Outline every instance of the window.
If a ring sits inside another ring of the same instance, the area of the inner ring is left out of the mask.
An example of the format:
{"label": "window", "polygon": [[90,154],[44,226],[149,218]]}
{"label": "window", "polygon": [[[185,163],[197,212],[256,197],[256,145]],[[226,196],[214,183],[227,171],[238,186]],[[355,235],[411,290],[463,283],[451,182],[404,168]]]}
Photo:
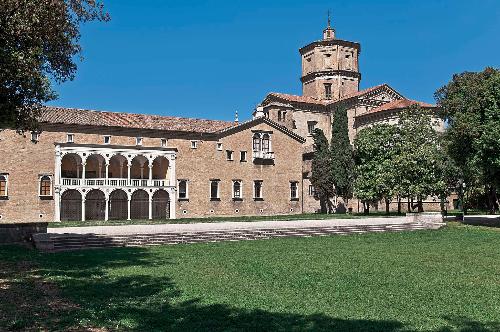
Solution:
{"label": "window", "polygon": [[2,198],[8,197],[8,174],[0,174],[0,197],[4,197]]}
{"label": "window", "polygon": [[315,121],[308,121],[307,124],[308,130],[308,134],[312,135],[315,129],[317,122]]}
{"label": "window", "polygon": [[308,192],[309,196],[314,196],[315,194],[314,186],[313,185],[309,185]]}
{"label": "window", "polygon": [[32,131],[31,134],[31,140],[33,143],[37,143],[39,140],[40,134],[38,132],[34,131]]}
{"label": "window", "polygon": [[278,111],[278,121],[285,121],[286,119],[286,113],[288,112],[284,111]]}
{"label": "window", "polygon": [[198,143],[199,142],[194,140],[192,141],[191,142],[191,149],[197,149]]}
{"label": "window", "polygon": [[161,147],[167,147],[167,139],[163,138],[162,137],[160,144]]}
{"label": "window", "polygon": [[332,99],[332,88],[331,90],[332,85],[328,83],[329,84],[324,84],[325,90],[325,99]]}
{"label": "window", "polygon": [[218,142],[217,143],[217,150],[222,151],[222,143]]}
{"label": "window", "polygon": [[240,162],[245,162],[247,161],[246,157],[247,159],[247,152],[245,151],[240,151]]}
{"label": "window", "polygon": [[262,180],[257,180],[255,181],[254,182],[254,199],[262,199],[263,195],[262,194]]}
{"label": "window", "polygon": [[74,143],[74,134],[67,134],[67,143]]}
{"label": "window", "polygon": [[298,200],[298,182],[294,181],[293,181],[291,182],[290,183],[290,196],[291,200]]}
{"label": "window", "polygon": [[143,144],[143,138],[141,137],[136,137],[136,145],[140,146],[141,145]]}
{"label": "window", "polygon": [[[111,137],[110,135],[106,135],[105,137],[104,135],[104,144],[110,144],[111,142]],[[136,138],[136,143],[137,145],[141,145],[142,144],[142,140],[140,144],[139,142],[139,138]]]}
{"label": "window", "polygon": [[226,150],[226,154],[228,162],[229,161],[233,161],[233,151],[229,150]]}
{"label": "window", "polygon": [[220,180],[211,180],[210,183],[210,199],[213,200],[219,200],[219,184]]}
{"label": "window", "polygon": [[178,199],[181,200],[187,200],[188,198],[188,180],[178,180]]}
{"label": "window", "polygon": [[52,179],[51,177],[47,175],[44,175],[40,177],[39,188],[39,196],[47,197],[48,196],[52,196]]}
{"label": "window", "polygon": [[259,134],[257,133],[253,135],[253,151],[260,151],[261,149],[261,139]]}
{"label": "window", "polygon": [[270,150],[270,138],[269,134],[264,134],[262,137],[262,151],[265,152],[269,152]]}
{"label": "window", "polygon": [[233,199],[241,199],[242,197],[242,184],[241,180],[233,180]]}

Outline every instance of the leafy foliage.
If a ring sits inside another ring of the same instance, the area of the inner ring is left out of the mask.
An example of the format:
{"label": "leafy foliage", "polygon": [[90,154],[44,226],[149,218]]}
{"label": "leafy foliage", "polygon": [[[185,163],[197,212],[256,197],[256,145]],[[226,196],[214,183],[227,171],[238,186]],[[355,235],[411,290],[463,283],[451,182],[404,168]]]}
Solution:
{"label": "leafy foliage", "polygon": [[340,107],[334,112],[332,127],[332,137],[330,146],[331,156],[331,174],[335,189],[335,194],[343,198],[344,202],[347,202],[352,197],[353,193],[354,169],[354,162],[353,149],[348,136],[348,124],[347,109],[344,107]]}
{"label": "leafy foliage", "polygon": [[419,211],[423,211],[422,200],[429,196],[434,195],[444,198],[449,194],[450,183],[455,181],[452,162],[446,155],[437,132],[433,126],[433,117],[429,110],[420,107],[412,104],[408,109],[400,112],[398,125],[380,124],[361,130],[355,141],[357,169],[358,176],[355,183],[356,196],[365,202],[372,203],[385,199],[387,203],[395,197],[417,198]]}
{"label": "leafy foliage", "polygon": [[81,23],[94,20],[105,21],[109,20],[108,14],[104,12],[102,2],[95,0],[1,0],[0,5],[0,128],[13,127],[20,132],[37,129],[36,118],[42,103],[55,99],[56,95],[51,86],[51,80],[59,83],[73,79],[77,68],[74,57],[82,52],[79,44],[80,34],[79,28]]}
{"label": "leafy foliage", "polygon": [[500,70],[492,68],[487,68],[481,72],[465,72],[461,74],[454,75],[450,82],[436,91],[435,96],[439,106],[443,109],[444,116],[449,125],[445,136],[448,153],[457,165],[460,171],[461,180],[467,184],[467,190],[468,194],[484,192],[489,197],[488,206],[492,213],[498,205],[498,191],[500,187]]}
{"label": "leafy foliage", "polygon": [[311,182],[315,189],[315,195],[320,199],[321,212],[326,213],[332,209],[329,207],[330,201],[334,194],[334,185],[331,170],[331,159],[329,145],[322,129],[316,128],[312,134],[314,141],[314,157],[312,161]]}

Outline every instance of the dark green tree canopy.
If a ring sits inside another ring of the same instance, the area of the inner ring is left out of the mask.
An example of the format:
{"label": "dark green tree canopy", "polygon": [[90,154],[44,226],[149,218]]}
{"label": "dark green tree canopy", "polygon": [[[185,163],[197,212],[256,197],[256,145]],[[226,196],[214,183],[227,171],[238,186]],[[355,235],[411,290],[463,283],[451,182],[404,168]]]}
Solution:
{"label": "dark green tree canopy", "polygon": [[55,99],[56,95],[52,88],[52,81],[58,83],[73,79],[77,68],[74,57],[80,54],[81,48],[79,44],[81,23],[95,20],[106,21],[110,18],[104,11],[102,2],[97,0],[1,0],[0,5],[0,128],[11,127],[21,131],[37,129],[36,117],[40,106],[45,102]]}
{"label": "dark green tree canopy", "polygon": [[330,198],[332,198],[334,194],[334,187],[330,167],[331,159],[328,141],[321,129],[317,128],[312,133],[314,141],[314,156],[312,161],[311,176],[311,183],[315,190],[315,194],[320,201],[321,209],[322,214],[330,211],[329,202]]}
{"label": "dark green tree canopy", "polygon": [[445,118],[449,124],[445,138],[448,152],[461,172],[462,181],[467,183],[468,190],[484,191],[489,197],[489,209],[493,212],[498,204],[498,191],[500,187],[500,70],[492,68],[487,68],[481,72],[465,72],[461,74],[454,75],[451,81],[436,92],[435,97],[443,112]]}
{"label": "dark green tree canopy", "polygon": [[331,154],[331,168],[332,178],[334,183],[336,195],[342,197],[346,203],[352,196],[353,192],[354,170],[354,164],[353,149],[349,139],[348,130],[348,124],[347,109],[342,106],[335,110],[333,118],[332,129],[332,137],[330,146]]}

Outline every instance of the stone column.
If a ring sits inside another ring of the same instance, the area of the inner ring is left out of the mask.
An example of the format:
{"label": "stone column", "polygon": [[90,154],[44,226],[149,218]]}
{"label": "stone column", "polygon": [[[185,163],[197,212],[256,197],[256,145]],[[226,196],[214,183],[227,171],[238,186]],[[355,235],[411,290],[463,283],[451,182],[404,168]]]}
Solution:
{"label": "stone column", "polygon": [[109,162],[106,162],[105,167],[105,185],[109,185],[108,180],[108,175],[109,177],[108,173],[109,167]]}
{"label": "stone column", "polygon": [[148,219],[151,220],[152,218],[152,202],[153,200],[151,195],[150,193],[149,202],[149,212]]}
{"label": "stone column", "polygon": [[171,186],[176,186],[176,155],[174,154],[170,156],[169,161],[169,184]]}
{"label": "stone column", "polygon": [[81,186],[84,186],[85,185],[86,173],[86,162],[82,161],[82,181]]}
{"label": "stone column", "polygon": [[153,166],[151,162],[149,165],[149,181],[148,185],[151,186],[153,185],[152,174],[152,172]]}
{"label": "stone column", "polygon": [[82,195],[82,206],[81,210],[82,214],[82,218],[81,216],[82,221],[85,221],[85,202],[86,200],[84,195]]}
{"label": "stone column", "polygon": [[54,191],[54,201],[55,206],[54,213],[54,221],[59,222],[60,220],[60,201],[61,197],[60,196],[61,174],[61,168],[62,160],[60,147],[58,144],[56,147],[55,170],[53,185]]}
{"label": "stone column", "polygon": [[105,197],[105,221],[108,221],[109,217],[109,197]]}
{"label": "stone column", "polygon": [[172,219],[176,219],[176,189],[174,188],[169,191],[169,218]]}
{"label": "stone column", "polygon": [[129,162],[127,163],[128,173],[127,182],[128,186],[131,186],[131,166],[132,166],[131,162]]}
{"label": "stone column", "polygon": [[131,197],[128,197],[127,208],[127,220],[131,220]]}

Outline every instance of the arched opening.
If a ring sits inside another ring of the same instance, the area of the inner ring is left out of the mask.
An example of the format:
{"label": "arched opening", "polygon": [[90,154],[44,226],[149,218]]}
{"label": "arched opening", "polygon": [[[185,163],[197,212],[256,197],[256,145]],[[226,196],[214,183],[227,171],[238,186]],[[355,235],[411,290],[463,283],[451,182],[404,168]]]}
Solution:
{"label": "arched opening", "polygon": [[85,205],[85,220],[105,220],[105,196],[103,192],[99,190],[95,189],[88,192],[86,196]]}
{"label": "arched opening", "polygon": [[155,219],[168,219],[169,217],[169,195],[166,191],[162,190],[159,190],[154,193],[152,203],[152,218]]}
{"label": "arched opening", "polygon": [[131,165],[131,180],[133,186],[147,186],[147,180],[149,177],[149,172],[148,161],[146,157],[140,155],[133,158]]}
{"label": "arched opening", "polygon": [[63,156],[61,160],[61,178],[82,178],[82,160],[80,156],[76,154],[72,153]]}
{"label": "arched opening", "polygon": [[86,163],[86,168],[85,175],[86,179],[103,178],[105,178],[105,160],[103,156],[95,154],[94,154],[87,156]]}
{"label": "arched opening", "polygon": [[76,190],[67,190],[62,193],[61,199],[61,204],[60,219],[63,221],[80,221],[82,216],[81,210],[82,204],[82,196],[80,192]]}
{"label": "arched opening", "polygon": [[262,151],[265,152],[269,152],[270,150],[270,138],[269,134],[264,134],[262,137]]}
{"label": "arched opening", "polygon": [[109,197],[109,205],[108,218],[116,220],[126,220],[128,215],[128,201],[127,194],[122,190],[117,189],[112,192]]}
{"label": "arched opening", "polygon": [[49,176],[45,175],[40,178],[39,191],[39,195],[42,196],[52,196],[52,178]]}
{"label": "arched opening", "polygon": [[147,192],[143,190],[137,190],[132,194],[131,201],[131,212],[130,210],[131,219],[149,219],[149,196]]}
{"label": "arched opening", "polygon": [[261,151],[261,139],[259,134],[257,133],[256,132],[253,136],[253,151]]}
{"label": "arched opening", "polygon": [[128,170],[128,163],[127,159],[122,155],[118,154],[111,157],[109,161],[108,172],[108,184],[112,186],[127,186]]}
{"label": "arched opening", "polygon": [[167,158],[161,156],[157,156],[153,162],[152,173],[153,185],[156,186],[164,186],[168,185],[168,172],[169,162]]}

